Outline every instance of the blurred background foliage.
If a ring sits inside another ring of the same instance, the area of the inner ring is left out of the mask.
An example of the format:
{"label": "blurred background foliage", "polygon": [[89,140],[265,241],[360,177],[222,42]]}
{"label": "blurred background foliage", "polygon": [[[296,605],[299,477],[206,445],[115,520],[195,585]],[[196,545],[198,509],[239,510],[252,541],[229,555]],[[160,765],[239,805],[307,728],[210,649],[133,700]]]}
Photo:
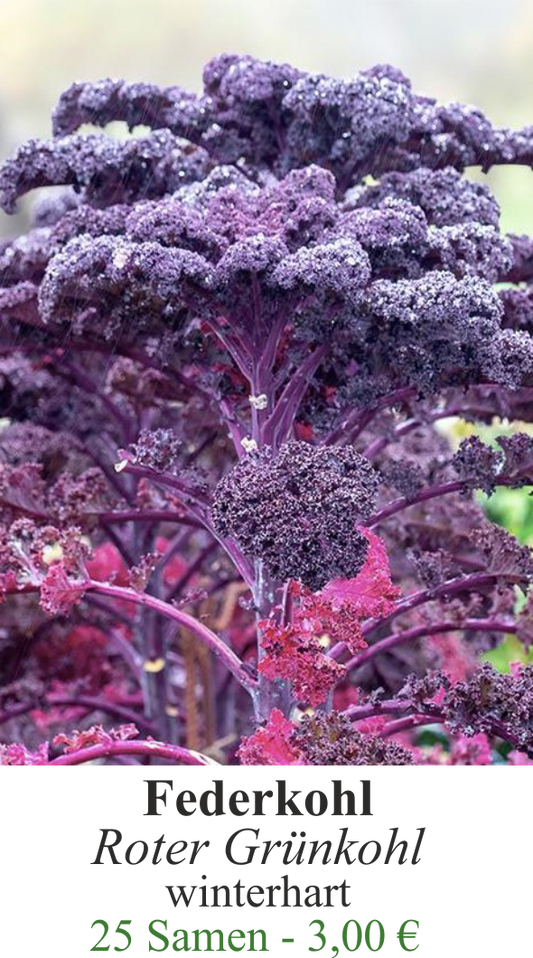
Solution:
{"label": "blurred background foliage", "polygon": [[[490,497],[482,492],[477,493],[478,500],[492,520],[508,529],[523,543],[533,548],[533,487],[526,487],[519,489],[508,489],[501,486]],[[455,418],[441,422],[441,429],[447,436],[453,446],[457,447],[462,439],[475,434],[497,448],[496,437],[510,434],[514,431],[522,431],[533,435],[533,423],[514,423],[512,428],[506,420],[497,420],[490,426],[477,426]],[[533,647],[527,651],[515,635],[507,635],[496,649],[484,655],[485,659],[502,671],[508,671],[511,663],[519,661],[533,663]],[[525,603],[525,597],[521,591],[517,589],[516,610],[519,611]]]}
{"label": "blurred background foliage", "polygon": [[[533,75],[533,5],[530,0],[269,0],[260,3],[253,0],[0,0],[0,160],[28,136],[47,136],[50,128],[49,116],[60,92],[74,80],[120,77],[200,88],[203,63],[221,51],[249,53],[259,57],[290,61],[301,68],[348,76],[377,62],[393,62],[409,76],[417,90],[444,100],[459,100],[476,104],[498,124],[521,125],[531,122]],[[524,170],[502,170],[489,175],[501,203],[504,228],[526,232],[533,204],[530,174]],[[0,236],[14,233],[17,223],[0,217]]]}
{"label": "blurred background foliage", "polygon": [[[250,0],[0,0],[0,161],[28,137],[49,135],[51,112],[61,91],[75,80],[121,77],[200,89],[203,63],[221,51],[249,53],[261,58],[288,61],[304,69],[348,76],[377,62],[390,62],[408,74],[416,90],[444,100],[475,103],[496,123],[519,127],[533,123],[533,3],[529,0],[270,0],[261,3]],[[487,178],[501,205],[503,229],[515,232],[531,232],[533,216],[533,174],[527,169],[502,168],[491,172]],[[484,503],[490,516],[533,547],[533,499],[527,490],[501,490]],[[502,669],[525,653],[508,638],[490,658]],[[20,215],[10,218],[0,213],[0,239],[25,229],[26,211],[23,203]],[[456,443],[473,431],[473,426],[457,421],[445,424],[450,439]],[[509,429],[506,422],[478,431],[488,440]]]}

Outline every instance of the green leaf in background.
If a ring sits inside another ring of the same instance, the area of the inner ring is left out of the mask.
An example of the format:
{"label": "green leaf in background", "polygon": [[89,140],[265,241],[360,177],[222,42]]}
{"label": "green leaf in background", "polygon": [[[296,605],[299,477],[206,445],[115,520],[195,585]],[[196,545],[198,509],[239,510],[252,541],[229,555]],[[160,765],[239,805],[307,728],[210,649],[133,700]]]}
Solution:
{"label": "green leaf in background", "polygon": [[533,664],[533,648],[526,652],[521,642],[513,635],[508,635],[504,639],[495,649],[482,655],[482,659],[489,662],[497,669],[501,672],[508,672],[512,663],[519,662],[526,664]]}
{"label": "green leaf in background", "polygon": [[531,491],[529,487],[514,490],[503,488],[498,489],[492,496],[488,497],[481,493],[479,499],[488,517],[514,534],[522,543],[533,546],[533,497],[527,493]]}
{"label": "green leaf in background", "polygon": [[[482,492],[476,494],[477,500],[491,520],[510,531],[523,544],[533,547],[533,487],[529,486],[518,489],[498,488],[490,497]],[[503,435],[510,435],[514,432],[532,432],[533,428],[530,423],[517,423],[511,429],[506,420],[497,420],[492,426],[482,426],[470,423],[458,418],[443,421],[441,429],[455,449],[466,436],[477,435],[485,442],[498,448],[496,438]],[[500,671],[508,672],[513,662],[533,663],[533,650],[526,650],[520,641],[513,635],[509,635],[494,649],[482,656],[483,660],[489,662]],[[527,599],[521,590],[517,588],[515,611],[519,612]]]}

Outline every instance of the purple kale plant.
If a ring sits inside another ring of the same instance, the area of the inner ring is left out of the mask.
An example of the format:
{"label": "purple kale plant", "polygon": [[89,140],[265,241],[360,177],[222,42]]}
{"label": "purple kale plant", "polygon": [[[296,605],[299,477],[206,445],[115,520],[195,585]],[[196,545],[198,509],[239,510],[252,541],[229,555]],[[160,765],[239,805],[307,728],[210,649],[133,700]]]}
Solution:
{"label": "purple kale plant", "polygon": [[[478,494],[533,485],[533,438],[524,426],[489,445],[475,434],[475,425],[533,422],[533,240],[500,232],[498,205],[487,186],[466,174],[500,164],[533,166],[533,128],[516,131],[495,127],[476,109],[419,96],[399,70],[381,65],[344,81],[242,56],[221,55],[205,67],[203,93],[112,80],[72,85],[55,108],[51,141],[30,140],[0,170],[0,203],[10,213],[20,197],[39,187],[30,231],[0,246],[0,592],[0,764],[75,764],[82,761],[275,764],[521,764],[533,758],[533,667],[517,664],[505,675],[486,663],[486,654],[511,635],[526,652],[533,640],[531,551],[483,513]],[[454,451],[438,424],[453,415],[473,425],[473,434]],[[122,139],[109,136],[104,128],[118,121],[126,128]]]}

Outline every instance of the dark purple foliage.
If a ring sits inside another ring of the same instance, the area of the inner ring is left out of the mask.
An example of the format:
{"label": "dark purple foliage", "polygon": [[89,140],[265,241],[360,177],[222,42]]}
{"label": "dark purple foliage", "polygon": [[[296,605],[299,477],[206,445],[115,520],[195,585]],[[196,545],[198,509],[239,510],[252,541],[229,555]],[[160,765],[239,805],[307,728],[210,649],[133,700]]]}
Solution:
{"label": "dark purple foliage", "polygon": [[319,447],[293,440],[283,445],[275,457],[267,446],[255,455],[252,451],[219,482],[214,492],[212,511],[215,528],[222,536],[234,538],[247,556],[264,562],[267,573],[278,581],[294,579],[315,590],[319,589],[333,578],[354,578],[363,566],[367,551],[367,540],[356,528],[369,518],[376,501],[378,477],[371,464],[351,447]]}
{"label": "dark purple foliage", "polygon": [[[73,84],[56,105],[51,141],[28,141],[0,172],[0,204],[12,213],[19,197],[39,187],[29,232],[0,246],[0,503],[0,675],[1,764],[70,764],[113,756],[202,764],[201,748],[217,761],[274,764],[469,764],[507,757],[506,745],[533,756],[531,667],[501,675],[479,659],[511,634],[528,648],[532,640],[530,549],[490,521],[476,502],[477,490],[528,487],[533,481],[533,440],[525,428],[488,445],[474,434],[453,451],[437,423],[456,415],[472,424],[533,423],[533,240],[500,232],[498,204],[486,186],[463,175],[468,168],[533,163],[533,128],[516,131],[495,127],[477,109],[418,96],[400,70],[380,65],[344,81],[242,56],[221,55],[206,65],[202,94],[116,80]],[[417,728],[440,725],[445,746],[420,749]],[[134,135],[109,137],[104,127],[121,120]],[[297,723],[298,706],[323,706]],[[79,132],[88,123],[102,132]]]}

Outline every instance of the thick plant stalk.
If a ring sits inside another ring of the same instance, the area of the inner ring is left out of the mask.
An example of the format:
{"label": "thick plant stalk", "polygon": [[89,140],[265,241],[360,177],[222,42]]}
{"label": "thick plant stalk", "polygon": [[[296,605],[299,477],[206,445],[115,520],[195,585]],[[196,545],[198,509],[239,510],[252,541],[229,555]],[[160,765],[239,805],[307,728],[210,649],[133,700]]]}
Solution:
{"label": "thick plant stalk", "polygon": [[70,766],[82,764],[106,758],[125,756],[135,756],[139,758],[161,759],[168,763],[174,763],[180,765],[211,765],[218,764],[206,756],[194,751],[174,745],[168,745],[160,742],[148,740],[138,741],[116,741],[105,744],[100,744],[64,754],[47,764],[55,766]]}
{"label": "thick plant stalk", "polygon": [[252,695],[257,685],[256,681],[250,674],[236,654],[216,635],[211,630],[188,614],[158,598],[145,593],[139,593],[132,589],[95,581],[91,581],[88,588],[101,594],[124,601],[149,608],[174,621],[177,625],[186,627],[218,657],[246,690]]}
{"label": "thick plant stalk", "polygon": [[399,632],[390,634],[348,660],[345,664],[348,670],[358,669],[368,662],[398,646],[422,637],[455,632],[468,631],[498,632],[504,634],[512,634],[516,632],[517,626],[515,622],[502,621],[495,619],[473,619],[460,622],[448,622],[438,621]]}
{"label": "thick plant stalk", "polygon": [[[284,715],[289,716],[292,706],[291,693],[289,683],[282,680],[273,681],[259,672],[257,693],[254,699],[255,718],[260,722],[269,720],[273,708],[279,709]],[[256,610],[258,657],[259,664],[265,655],[262,646],[262,634],[260,622],[269,618],[274,614],[276,584],[265,574],[263,563],[256,562],[256,582],[254,590],[254,602]]]}

